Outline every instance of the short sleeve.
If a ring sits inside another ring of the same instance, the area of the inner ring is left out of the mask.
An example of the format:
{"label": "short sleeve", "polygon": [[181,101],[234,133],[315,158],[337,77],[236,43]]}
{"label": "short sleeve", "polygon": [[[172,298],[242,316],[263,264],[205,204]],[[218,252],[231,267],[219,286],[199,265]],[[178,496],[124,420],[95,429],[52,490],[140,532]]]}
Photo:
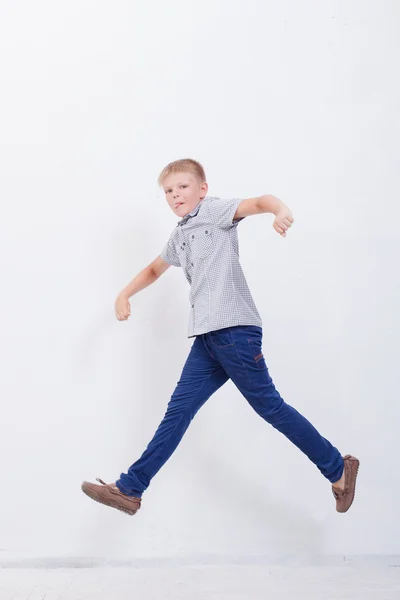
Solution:
{"label": "short sleeve", "polygon": [[169,264],[173,266],[179,267],[181,266],[171,238],[170,238],[167,243],[164,247],[160,255],[163,260]]}
{"label": "short sleeve", "polygon": [[243,199],[223,199],[215,197],[210,200],[208,206],[210,219],[213,224],[223,229],[229,229],[235,226],[246,217],[234,220],[233,222],[233,218],[238,207],[242,200]]}

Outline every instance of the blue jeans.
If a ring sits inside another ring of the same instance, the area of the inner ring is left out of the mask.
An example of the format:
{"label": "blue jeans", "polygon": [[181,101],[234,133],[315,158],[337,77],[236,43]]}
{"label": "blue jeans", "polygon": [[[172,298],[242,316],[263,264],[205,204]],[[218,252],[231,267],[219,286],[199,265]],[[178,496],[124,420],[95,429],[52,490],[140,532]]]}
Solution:
{"label": "blue jeans", "polygon": [[331,483],[338,481],[343,473],[344,462],[340,453],[331,443],[320,435],[313,425],[293,408],[284,402],[275,387],[268,370],[262,350],[262,328],[255,326],[234,326],[203,334],[196,337],[184,366],[180,379],[168,405],[166,413],[153,438],[140,458],[116,482],[117,487],[125,494],[140,497],[149,485],[151,480],[174,452],[193,418],[208,398],[230,379],[244,396],[255,411],[266,421],[283,434],[305,454]]}

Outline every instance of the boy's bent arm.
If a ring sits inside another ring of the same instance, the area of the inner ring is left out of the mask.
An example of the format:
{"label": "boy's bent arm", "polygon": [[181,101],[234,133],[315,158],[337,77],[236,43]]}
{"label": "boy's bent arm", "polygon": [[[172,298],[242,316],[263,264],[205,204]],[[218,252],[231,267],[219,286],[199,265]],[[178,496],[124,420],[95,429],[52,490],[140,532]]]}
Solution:
{"label": "boy's bent arm", "polygon": [[265,213],[272,213],[276,217],[273,224],[274,229],[282,236],[286,238],[286,232],[294,221],[291,211],[281,200],[272,195],[269,194],[258,197],[244,199],[238,206],[233,218],[235,220],[254,215]]}
{"label": "boy's bent arm", "polygon": [[234,216],[234,220],[253,215],[256,215],[264,213],[272,213],[276,216],[279,212],[285,208],[287,208],[281,200],[269,194],[261,196],[242,200],[238,207]]}
{"label": "boy's bent arm", "polygon": [[156,281],[171,265],[167,263],[159,256],[146,267],[120,292],[119,296],[124,296],[129,298]]}

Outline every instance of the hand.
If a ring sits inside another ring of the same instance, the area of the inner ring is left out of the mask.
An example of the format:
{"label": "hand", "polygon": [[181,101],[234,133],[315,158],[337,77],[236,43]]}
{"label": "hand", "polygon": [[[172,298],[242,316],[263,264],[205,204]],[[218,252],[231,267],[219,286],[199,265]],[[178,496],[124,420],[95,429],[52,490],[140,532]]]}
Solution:
{"label": "hand", "polygon": [[273,224],[273,228],[283,237],[286,237],[286,232],[291,225],[294,221],[291,211],[288,207],[284,206],[277,214]]}
{"label": "hand", "polygon": [[127,320],[131,313],[131,309],[129,300],[126,296],[122,295],[118,295],[115,304],[115,312],[116,316],[119,321]]}

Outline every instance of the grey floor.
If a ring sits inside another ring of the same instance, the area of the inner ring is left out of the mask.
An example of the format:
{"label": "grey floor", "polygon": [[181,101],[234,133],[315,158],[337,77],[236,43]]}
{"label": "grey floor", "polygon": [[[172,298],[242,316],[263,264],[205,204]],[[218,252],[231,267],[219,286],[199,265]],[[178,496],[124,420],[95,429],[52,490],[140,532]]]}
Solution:
{"label": "grey floor", "polygon": [[0,568],[0,600],[101,600],[105,599],[176,600],[180,598],[199,600],[222,600],[226,599],[267,600],[400,600],[400,564],[380,564],[331,566],[235,565],[209,565],[187,566],[63,568]]}

